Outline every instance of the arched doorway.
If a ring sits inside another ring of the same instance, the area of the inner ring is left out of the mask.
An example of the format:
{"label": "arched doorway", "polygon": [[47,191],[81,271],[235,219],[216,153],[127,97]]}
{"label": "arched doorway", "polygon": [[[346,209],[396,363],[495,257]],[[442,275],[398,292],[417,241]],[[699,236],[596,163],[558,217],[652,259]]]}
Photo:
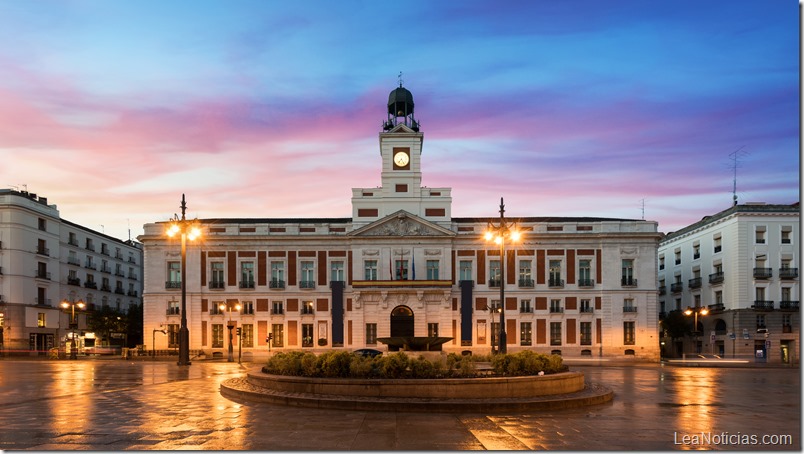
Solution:
{"label": "arched doorway", "polygon": [[391,337],[410,337],[414,336],[414,315],[412,310],[406,306],[403,305],[395,307],[391,313]]}

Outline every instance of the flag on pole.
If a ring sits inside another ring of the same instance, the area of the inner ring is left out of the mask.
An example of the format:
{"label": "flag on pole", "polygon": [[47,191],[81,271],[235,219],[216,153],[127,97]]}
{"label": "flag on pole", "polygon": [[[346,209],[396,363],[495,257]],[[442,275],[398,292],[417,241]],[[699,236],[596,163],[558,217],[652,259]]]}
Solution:
{"label": "flag on pole", "polygon": [[411,264],[412,270],[412,280],[415,280],[416,278],[415,258],[415,257],[416,256],[412,254],[412,266]]}
{"label": "flag on pole", "polygon": [[392,252],[389,256],[389,267],[390,279],[393,280],[394,280],[394,270],[392,262],[393,261]]}

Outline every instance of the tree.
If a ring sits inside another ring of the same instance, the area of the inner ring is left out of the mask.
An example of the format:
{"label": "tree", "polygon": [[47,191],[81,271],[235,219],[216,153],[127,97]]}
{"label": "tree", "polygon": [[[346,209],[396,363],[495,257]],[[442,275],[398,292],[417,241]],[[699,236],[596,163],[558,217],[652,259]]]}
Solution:
{"label": "tree", "polygon": [[104,306],[99,310],[94,311],[90,316],[88,322],[88,326],[89,330],[94,331],[101,345],[109,345],[111,338],[111,333],[127,333],[127,315],[116,310],[109,306]]}
{"label": "tree", "polygon": [[667,336],[671,339],[671,345],[675,345],[676,340],[682,338],[691,333],[688,317],[684,315],[683,311],[679,310],[674,310],[667,313],[666,317],[661,321],[662,327]]}
{"label": "tree", "polygon": [[127,341],[128,343],[127,347],[132,348],[136,347],[136,345],[143,344],[143,309],[142,304],[130,305],[127,315]]}

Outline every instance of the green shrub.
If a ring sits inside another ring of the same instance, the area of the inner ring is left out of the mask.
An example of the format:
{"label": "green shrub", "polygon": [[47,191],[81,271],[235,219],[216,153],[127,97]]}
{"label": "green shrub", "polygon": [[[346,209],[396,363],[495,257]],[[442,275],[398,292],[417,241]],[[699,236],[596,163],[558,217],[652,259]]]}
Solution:
{"label": "green shrub", "polygon": [[400,352],[388,355],[383,355],[374,359],[377,361],[381,379],[382,378],[396,379],[399,378],[405,378],[408,366],[409,358],[404,352]]}
{"label": "green shrub", "polygon": [[352,360],[356,355],[346,351],[331,351],[318,356],[317,367],[322,377],[346,377],[350,376],[350,365]]}

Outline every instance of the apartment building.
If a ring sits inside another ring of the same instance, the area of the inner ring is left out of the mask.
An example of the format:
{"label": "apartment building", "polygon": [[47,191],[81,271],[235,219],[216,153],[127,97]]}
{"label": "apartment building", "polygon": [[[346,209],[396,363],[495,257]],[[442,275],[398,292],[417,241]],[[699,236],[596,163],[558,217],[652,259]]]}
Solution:
{"label": "apartment building", "polygon": [[739,204],[666,236],[660,243],[658,254],[660,313],[666,326],[673,310],[677,318],[686,311],[690,328],[682,338],[671,338],[667,325],[663,330],[663,354],[669,357],[697,355],[747,359],[763,362],[790,363],[798,357],[797,349],[800,323],[799,312],[800,204],[780,205],[760,203]]}
{"label": "apartment building", "polygon": [[138,242],[120,240],[61,218],[56,205],[49,204],[47,199],[28,192],[6,189],[0,191],[0,350],[5,354],[23,354],[44,355],[48,350],[72,345],[73,335],[78,349],[109,341],[96,338],[95,333],[88,331],[87,318],[92,311],[107,306],[124,312],[132,305],[142,304],[142,248]]}

